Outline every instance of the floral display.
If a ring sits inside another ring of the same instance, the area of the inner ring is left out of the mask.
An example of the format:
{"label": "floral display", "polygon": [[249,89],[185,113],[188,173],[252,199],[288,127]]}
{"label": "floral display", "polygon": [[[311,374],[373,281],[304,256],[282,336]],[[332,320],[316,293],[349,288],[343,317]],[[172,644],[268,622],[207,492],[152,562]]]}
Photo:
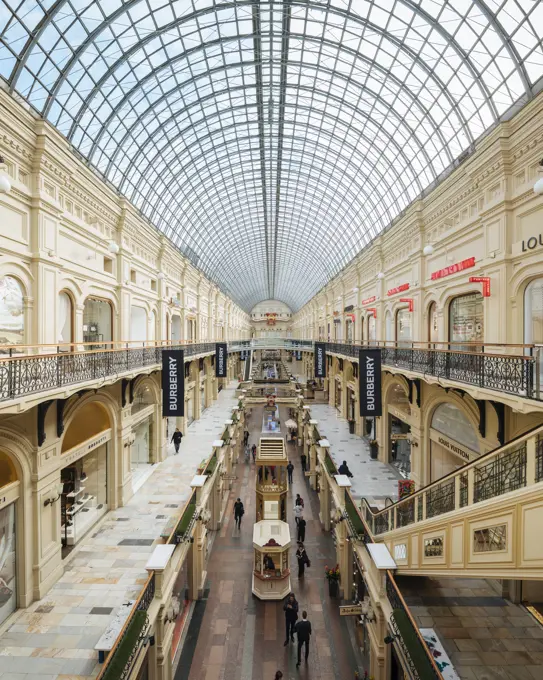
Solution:
{"label": "floral display", "polygon": [[326,578],[330,581],[339,581],[340,577],[340,574],[339,565],[335,565],[337,566],[331,568],[327,566],[325,566],[325,574]]}
{"label": "floral display", "polygon": [[415,492],[415,484],[413,480],[405,479],[407,480],[398,480],[398,495],[399,501],[411,495]]}

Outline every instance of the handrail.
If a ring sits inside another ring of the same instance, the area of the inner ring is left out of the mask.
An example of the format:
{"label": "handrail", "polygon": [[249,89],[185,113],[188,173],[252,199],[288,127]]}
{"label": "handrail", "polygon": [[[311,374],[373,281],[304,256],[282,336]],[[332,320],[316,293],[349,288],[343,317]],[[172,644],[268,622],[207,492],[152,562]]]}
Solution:
{"label": "handrail", "polygon": [[[491,459],[508,453],[520,450],[519,446],[538,435],[543,435],[543,425],[538,425],[520,435],[473,460],[468,462],[440,478],[426,485],[409,496],[394,503],[377,512],[373,511],[365,498],[360,499],[364,509],[364,516],[371,518],[373,534],[381,534],[394,529],[393,522],[382,523],[379,528],[387,527],[382,531],[376,531],[376,520],[381,517],[393,518],[400,508],[409,508],[408,515],[412,517],[412,521],[401,525],[403,526],[423,520],[417,506],[422,500],[424,495],[435,490],[437,492],[446,485],[457,478],[460,480],[465,478],[471,470],[475,470],[488,464]],[[525,480],[528,486],[543,480],[537,479],[537,472],[535,480]],[[463,507],[471,504],[468,497]],[[450,510],[446,510],[433,516],[444,514]],[[454,502],[452,510],[457,509]]]}
{"label": "handrail", "polygon": [[[534,362],[534,357],[530,354],[502,354],[487,352],[476,352],[464,351],[460,349],[442,349],[431,347],[413,347],[414,343],[407,341],[403,343],[384,343],[379,344],[374,342],[362,343],[328,342],[327,346],[344,346],[355,349],[385,349],[405,351],[406,350],[420,350],[426,352],[432,352],[438,354],[467,355],[475,357],[486,357],[505,358],[509,359],[516,358],[525,360],[530,362]],[[525,347],[530,349],[534,349],[535,345],[496,345],[492,343],[477,343],[476,346],[483,347]],[[456,343],[460,346],[466,346],[471,343]],[[423,343],[426,344],[439,344],[437,343]],[[450,345],[455,343],[442,343]]]}

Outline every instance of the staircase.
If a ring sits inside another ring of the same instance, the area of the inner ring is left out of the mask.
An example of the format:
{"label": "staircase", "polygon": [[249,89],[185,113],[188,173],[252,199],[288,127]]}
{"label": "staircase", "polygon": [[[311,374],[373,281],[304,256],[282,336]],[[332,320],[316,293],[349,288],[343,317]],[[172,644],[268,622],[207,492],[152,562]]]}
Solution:
{"label": "staircase", "polygon": [[540,536],[543,523],[543,427],[539,426],[469,463],[412,495],[376,513],[363,498],[361,502],[361,513],[374,540],[386,544],[397,565],[397,575],[456,576],[467,578],[482,578],[543,580],[543,541]]}

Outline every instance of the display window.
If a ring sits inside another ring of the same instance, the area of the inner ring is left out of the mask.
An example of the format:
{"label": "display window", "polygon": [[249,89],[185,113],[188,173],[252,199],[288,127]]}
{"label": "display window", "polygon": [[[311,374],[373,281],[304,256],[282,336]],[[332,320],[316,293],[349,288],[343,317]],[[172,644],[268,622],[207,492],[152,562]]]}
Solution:
{"label": "display window", "polygon": [[[543,344],[543,278],[539,278],[532,281],[526,288],[524,298],[524,342],[527,344]],[[540,380],[540,384],[543,379],[543,362],[539,362]]]}
{"label": "display window", "polygon": [[143,307],[132,305],[130,309],[130,340],[134,341],[143,342],[147,341],[147,327],[148,323],[147,312]]}
{"label": "display window", "polygon": [[351,320],[347,320],[346,325],[346,341],[351,343],[354,339],[354,324]]}
{"label": "display window", "polygon": [[451,403],[444,403],[437,407],[432,417],[430,435],[430,482],[435,481],[464,465],[480,455],[480,446],[477,431],[469,420],[460,409]]}
{"label": "display window", "polygon": [[171,657],[173,662],[180,644],[191,602],[190,598],[189,579],[189,563],[191,556],[189,553],[180,568],[174,583],[172,594],[172,598],[171,611],[167,612],[169,619],[174,621],[174,628],[171,651]]}
{"label": "display window", "polygon": [[368,318],[368,343],[372,344],[371,343],[376,341],[376,322],[375,318],[373,314],[371,314]]}
{"label": "display window", "polygon": [[205,384],[201,384],[200,389],[200,401],[201,413],[203,413],[206,407],[205,400]]}
{"label": "display window", "polygon": [[409,478],[411,470],[411,444],[409,436],[411,431],[409,424],[392,415],[389,414],[390,452],[390,463],[395,467],[402,477]]}
{"label": "display window", "polygon": [[[483,297],[481,293],[472,293],[457,297],[452,300],[449,307],[449,341],[456,343],[482,343],[478,345],[467,345],[465,351],[482,351],[482,344],[484,340],[484,320]],[[451,349],[458,350],[463,350],[462,345],[451,346]]]}
{"label": "display window", "polygon": [[23,345],[25,340],[24,291],[18,280],[10,276],[0,277],[0,345]]}
{"label": "display window", "polygon": [[387,311],[385,315],[385,340],[389,342],[394,342],[395,339],[394,336],[392,319],[392,315],[390,311]]}
{"label": "display window", "polygon": [[181,320],[179,315],[174,315],[171,320],[171,340],[172,344],[178,344],[181,340]]}
{"label": "display window", "polygon": [[151,444],[152,440],[152,430],[153,416],[148,416],[133,427],[134,441],[131,447],[131,462],[132,486],[134,491],[139,488],[151,472],[152,458]]}
{"label": "display window", "polygon": [[96,298],[87,298],[84,303],[83,318],[83,341],[86,343],[92,343],[96,347],[112,341],[113,337],[112,332],[112,307],[109,301]]}
{"label": "display window", "polygon": [[412,318],[413,314],[407,309],[399,309],[396,314],[396,341],[399,346],[411,345],[412,335]]}
{"label": "display window", "polygon": [[194,388],[189,393],[189,399],[185,402],[186,412],[186,422],[188,427],[194,420]]}
{"label": "display window", "polygon": [[63,485],[63,490],[61,496],[61,525],[63,545],[68,550],[79,542],[107,511],[108,455],[108,443],[106,442],[73,462],[61,470],[61,481]]}

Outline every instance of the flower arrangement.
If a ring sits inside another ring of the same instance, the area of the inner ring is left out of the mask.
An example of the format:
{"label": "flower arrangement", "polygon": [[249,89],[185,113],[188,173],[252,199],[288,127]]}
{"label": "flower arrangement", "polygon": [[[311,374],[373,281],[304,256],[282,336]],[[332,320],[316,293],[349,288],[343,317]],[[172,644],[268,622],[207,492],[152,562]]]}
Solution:
{"label": "flower arrangement", "polygon": [[331,568],[327,566],[325,566],[325,577],[330,581],[339,581],[340,577],[340,573],[339,566],[338,563],[336,566]]}
{"label": "flower arrangement", "polygon": [[398,480],[398,495],[399,501],[411,495],[415,492],[415,484],[413,480]]}

